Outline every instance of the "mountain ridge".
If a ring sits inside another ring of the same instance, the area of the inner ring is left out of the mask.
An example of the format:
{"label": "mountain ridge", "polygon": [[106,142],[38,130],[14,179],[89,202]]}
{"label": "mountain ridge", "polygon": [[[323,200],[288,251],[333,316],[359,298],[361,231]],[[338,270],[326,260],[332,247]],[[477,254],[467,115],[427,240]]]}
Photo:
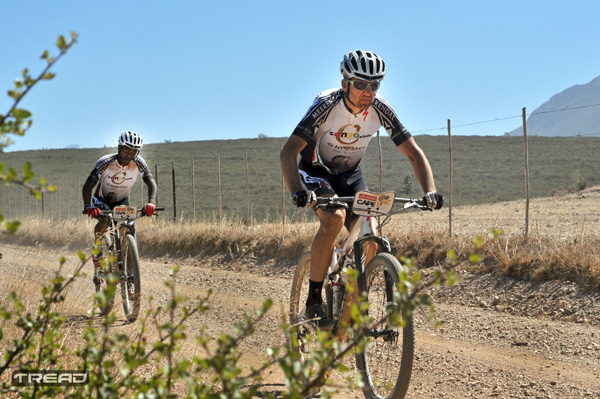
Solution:
{"label": "mountain ridge", "polygon": [[[600,134],[600,75],[587,83],[574,85],[554,95],[531,113],[527,119],[527,134],[532,135],[552,137],[563,137]],[[523,127],[521,126],[507,134],[512,135],[522,135]]]}

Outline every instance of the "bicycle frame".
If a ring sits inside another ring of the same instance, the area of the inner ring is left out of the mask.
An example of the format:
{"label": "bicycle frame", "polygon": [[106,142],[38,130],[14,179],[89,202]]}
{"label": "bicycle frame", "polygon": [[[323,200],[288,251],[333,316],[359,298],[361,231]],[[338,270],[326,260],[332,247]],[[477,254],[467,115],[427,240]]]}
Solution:
{"label": "bicycle frame", "polygon": [[[365,275],[366,261],[365,244],[372,242],[378,247],[378,253],[391,253],[391,246],[387,238],[380,236],[377,232],[378,228],[374,216],[365,216],[364,213],[371,213],[369,209],[362,209],[357,220],[352,227],[341,249],[335,247],[329,270],[324,283],[323,287],[330,290],[336,276],[341,274],[345,265],[355,268],[358,273],[356,282],[358,291],[352,295],[360,296],[368,289]],[[355,203],[360,193],[353,197],[344,197],[322,198],[321,201],[328,201],[320,204],[326,209],[341,209],[341,207],[332,206],[336,201],[338,205],[344,204]],[[396,198],[393,192],[370,195],[387,195],[388,204],[397,202],[406,204],[410,207],[416,207],[428,209],[420,200],[401,198]],[[339,306],[344,302],[347,291],[342,288],[339,292],[339,298],[334,306]],[[332,310],[333,315],[336,320],[336,324],[342,320],[342,308]],[[350,253],[351,249],[354,259],[350,263],[346,262],[346,258]],[[390,217],[391,205],[383,215]],[[363,193],[368,195],[371,193]]]}
{"label": "bicycle frame", "polygon": [[[361,307],[361,311],[372,320],[369,326],[364,326],[359,330],[367,339],[364,346],[356,354],[356,365],[365,383],[363,391],[367,399],[401,399],[405,397],[409,385],[414,354],[414,331],[411,317],[402,327],[389,322],[389,305],[397,301],[397,289],[404,266],[392,254],[390,242],[381,233],[381,228],[389,222],[391,215],[409,208],[431,210],[423,200],[395,197],[395,193],[373,193],[362,191],[351,197],[318,197],[316,205],[317,209],[332,212],[343,209],[358,216],[342,246],[334,249],[331,263],[323,285],[326,296],[324,313],[335,323],[323,323],[321,329],[332,329],[332,337],[342,342],[347,341],[349,334],[354,335],[353,310],[355,301],[360,297],[368,303],[368,311]],[[323,312],[306,314],[311,261],[311,252],[307,251],[300,258],[294,274],[290,299],[290,322],[297,328],[298,350],[303,358],[312,356],[312,343],[317,338],[305,339],[309,336],[315,337]],[[346,269],[356,269],[357,280],[346,281]],[[403,209],[392,211],[394,203],[404,204]],[[373,216],[384,216],[378,224]]]}
{"label": "bicycle frame", "polygon": [[387,238],[378,236],[374,217],[360,216],[352,227],[346,240],[342,248],[335,248],[330,267],[330,272],[327,277],[326,285],[331,284],[330,276],[340,272],[343,265],[339,263],[342,258],[348,255],[351,248],[354,255],[354,260],[353,264],[358,272],[358,276],[357,281],[360,295],[366,288],[366,282],[364,278],[365,261],[364,244],[369,241],[376,243],[382,252],[391,252],[391,247]]}
{"label": "bicycle frame", "polygon": [[[141,298],[141,288],[140,265],[134,221],[142,210],[132,206],[119,206],[111,210],[102,210],[100,217],[107,221],[106,230],[102,236],[97,238],[102,244],[105,249],[104,255],[106,264],[104,268],[95,268],[93,280],[97,292],[105,291],[108,286],[116,283],[109,275],[113,273],[117,273],[124,312],[129,323],[136,320],[139,314]],[[114,294],[96,299],[99,305],[101,315],[106,315],[113,307]],[[156,207],[157,211],[165,209]]]}

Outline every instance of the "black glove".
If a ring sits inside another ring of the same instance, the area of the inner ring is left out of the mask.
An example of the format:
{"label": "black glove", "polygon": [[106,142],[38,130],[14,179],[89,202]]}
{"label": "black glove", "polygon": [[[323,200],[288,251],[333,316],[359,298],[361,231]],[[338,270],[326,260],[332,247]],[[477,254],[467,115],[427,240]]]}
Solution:
{"label": "black glove", "polygon": [[298,207],[312,207],[316,202],[316,195],[313,191],[301,190],[294,193],[291,198],[293,203]]}
{"label": "black glove", "polygon": [[428,192],[423,198],[423,199],[427,204],[427,206],[433,209],[441,209],[443,205],[444,197],[443,195],[436,192]]}

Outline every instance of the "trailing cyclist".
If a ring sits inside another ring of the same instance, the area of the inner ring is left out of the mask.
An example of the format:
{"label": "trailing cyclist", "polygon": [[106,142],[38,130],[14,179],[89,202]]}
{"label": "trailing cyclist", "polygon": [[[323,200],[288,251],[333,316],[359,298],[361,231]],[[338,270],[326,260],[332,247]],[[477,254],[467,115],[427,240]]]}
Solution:
{"label": "trailing cyclist", "polygon": [[[430,208],[439,209],[443,206],[443,195],[437,193],[431,167],[424,153],[409,132],[401,123],[392,107],[377,92],[386,72],[385,62],[377,54],[365,50],[357,50],[346,53],[340,66],[342,75],[341,88],[328,90],[319,94],[282,149],[280,156],[281,167],[294,204],[299,207],[312,207],[317,196],[354,196],[356,192],[368,189],[360,167],[360,162],[370,140],[380,127],[384,127],[394,143],[410,162],[422,189],[425,194],[424,199]],[[306,317],[317,319],[319,327],[327,329],[332,327],[334,321],[327,317],[322,305],[322,288],[333,253],[335,241],[343,226],[349,230],[357,217],[346,217],[345,210],[338,210],[332,213],[317,209],[320,226],[311,246],[311,260],[309,292],[306,304]]]}
{"label": "trailing cyclist", "polygon": [[[131,131],[125,131],[120,134],[118,141],[118,152],[114,154],[108,154],[99,159],[83,186],[82,193],[85,211],[90,218],[96,218],[101,214],[101,210],[112,210],[115,206],[124,205],[129,205],[129,193],[139,174],[148,188],[148,201],[143,208],[143,212],[148,216],[152,216],[156,210],[155,205],[157,194],[157,185],[144,159],[138,154],[143,145],[143,141],[138,133]],[[96,240],[103,236],[108,227],[108,220],[99,218],[94,230]],[[103,254],[98,254],[92,258],[95,268],[101,268],[100,260]]]}

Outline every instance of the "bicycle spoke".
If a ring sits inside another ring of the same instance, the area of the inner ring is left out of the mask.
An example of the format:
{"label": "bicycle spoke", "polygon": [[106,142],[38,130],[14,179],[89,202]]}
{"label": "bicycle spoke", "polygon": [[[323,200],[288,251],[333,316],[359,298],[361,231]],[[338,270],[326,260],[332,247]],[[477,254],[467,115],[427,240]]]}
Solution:
{"label": "bicycle spoke", "polygon": [[398,271],[401,266],[394,257],[387,253],[378,255],[368,264],[366,273],[368,290],[369,314],[374,322],[372,329],[366,333],[369,337],[364,352],[357,355],[357,363],[366,384],[363,390],[367,398],[371,399],[380,398],[401,399],[405,396],[410,379],[414,346],[414,337],[412,322],[408,321],[404,329],[391,325],[387,320],[389,303],[393,301],[395,288],[398,281]]}

